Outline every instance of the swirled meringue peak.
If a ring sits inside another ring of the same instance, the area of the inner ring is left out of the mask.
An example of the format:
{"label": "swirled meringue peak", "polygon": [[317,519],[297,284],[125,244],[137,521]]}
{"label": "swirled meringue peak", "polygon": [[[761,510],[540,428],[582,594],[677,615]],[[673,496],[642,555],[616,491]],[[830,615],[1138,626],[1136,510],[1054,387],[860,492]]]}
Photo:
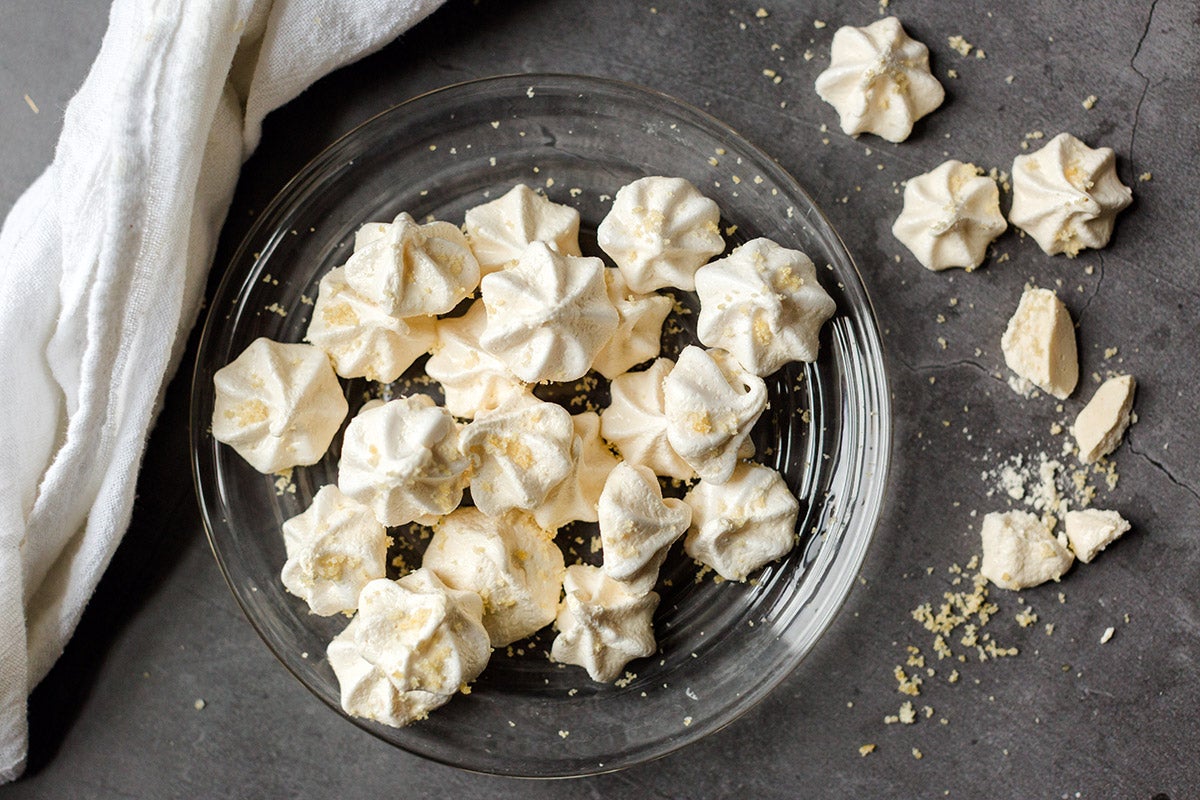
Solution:
{"label": "swirled meringue peak", "polygon": [[319,489],[308,509],[283,523],[282,529],[287,555],[281,574],[282,583],[289,592],[305,600],[313,613],[324,616],[355,611],[359,592],[368,582],[385,576],[388,540],[384,526],[378,522],[370,508],[346,496],[333,483]]}
{"label": "swirled meringue peak", "polygon": [[586,565],[572,565],[567,568],[564,583],[565,598],[559,607],[556,623],[559,633],[552,644],[551,657],[554,661],[584,667],[594,682],[610,682],[616,679],[630,660],[654,654],[656,646],[651,619],[660,599],[654,591],[639,595],[631,592],[625,586],[609,577],[599,568]]}
{"label": "swirled meringue peak", "polygon": [[234,361],[214,373],[215,397],[211,431],[215,439],[229,445],[253,467],[263,473],[277,472],[293,466],[314,464],[323,456],[348,412],[348,405],[328,357],[321,349],[308,344],[287,344],[260,338],[253,341]]}
{"label": "swirled meringue peak", "polygon": [[604,267],[600,259],[560,255],[543,242],[535,242],[528,247],[514,266],[485,276],[482,282],[482,299],[487,311],[487,326],[480,340],[483,348],[503,361],[515,375],[527,382],[576,380],[586,374],[600,349],[610,340],[618,326],[619,316],[608,297],[604,279]]}
{"label": "swirled meringue peak", "polygon": [[383,578],[366,584],[359,597],[357,616],[326,648],[330,663],[339,682],[342,708],[349,714],[400,727],[425,717],[430,711],[448,702],[455,693],[475,679],[487,664],[491,650],[488,635],[481,622],[482,602],[477,594],[448,588],[428,570],[419,569],[394,582]]}
{"label": "swirled meringue peak", "polygon": [[916,120],[938,108],[944,100],[944,89],[930,71],[928,47],[908,36],[898,19],[887,17],[865,27],[844,26],[835,33],[831,47],[831,64],[816,80],[815,88],[820,97],[838,110],[842,130],[849,135],[872,133],[892,142],[903,142],[909,135]]}
{"label": "swirled meringue peak", "polygon": [[487,313],[482,301],[474,301],[463,316],[438,319],[436,323],[437,342],[433,354],[426,363],[426,373],[441,384],[444,394],[446,407],[454,416],[471,420],[478,413],[493,409],[506,399],[526,392],[526,385],[510,371],[504,362],[481,347],[480,340],[487,323]]}
{"label": "swirled meringue peak", "polygon": [[345,281],[360,295],[393,316],[401,318],[447,313],[474,291],[480,280],[479,266],[463,233],[454,224],[438,221],[420,224],[406,213],[401,213],[391,224],[382,223],[386,230],[364,233],[373,226],[364,226],[356,236],[356,250],[345,265]]}
{"label": "swirled meringue peak", "polygon": [[529,393],[507,400],[495,409],[478,415],[463,431],[461,438],[463,450],[472,460],[474,470],[471,485],[471,496],[476,506],[488,516],[498,516],[512,509],[532,510],[542,504],[553,489],[570,475],[575,431],[570,414],[561,406],[539,400]]}
{"label": "swirled meringue peak", "polygon": [[381,523],[389,527],[415,522],[429,525],[458,506],[470,475],[470,461],[461,451],[458,426],[447,410],[437,406],[427,395],[414,395],[379,404],[369,404],[352,419],[344,434],[337,486],[347,495],[370,506]]}
{"label": "swirled meringue peak", "polygon": [[673,307],[673,300],[665,295],[636,293],[629,288],[620,270],[606,267],[605,276],[608,296],[618,313],[618,326],[615,333],[601,349],[594,360],[592,368],[611,380],[634,366],[659,356],[663,323]]}
{"label": "swirled meringue peak", "polygon": [[753,454],[750,431],[766,406],[767,394],[764,381],[746,370],[729,354],[721,350],[707,350],[691,345],[684,349],[664,383],[664,411],[667,421],[667,435],[671,446],[703,479],[713,483],[722,483],[730,479],[740,458]]}
{"label": "swirled meringue peak", "polygon": [[610,387],[611,400],[609,406],[601,412],[601,432],[604,438],[613,443],[625,461],[646,466],[659,475],[685,480],[695,478],[695,471],[671,446],[668,439],[665,411],[664,386],[667,376],[674,367],[674,362],[666,358],[658,358],[648,369],[638,372],[628,372],[614,378]]}
{"label": "swirled meringue peak", "polygon": [[782,247],[769,239],[759,238],[743,244],[727,257],[704,266],[696,274],[696,289],[702,306],[697,321],[698,339],[708,347],[723,349],[733,355],[744,368],[758,376],[768,376],[790,361],[815,361],[818,352],[820,328],[836,311],[836,304],[818,282],[813,262],[802,252]]}
{"label": "swirled meringue peak", "polygon": [[693,184],[682,178],[651,176],[634,181],[618,190],[611,209],[598,227],[597,238],[600,248],[613,259],[631,289],[643,294],[671,286],[691,291],[694,287],[694,273],[703,263],[724,250],[724,242],[719,229],[720,210],[714,201],[702,195]]}
{"label": "swirled meringue peak", "polygon": [[892,226],[893,235],[905,245],[926,269],[938,271],[961,266],[969,271],[982,264],[989,244],[1006,229],[1007,225],[999,207],[999,191],[994,179],[981,174],[977,166],[950,159],[929,172],[910,178],[905,186],[903,210]]}
{"label": "swirled meringue peak", "polygon": [[562,255],[581,256],[578,240],[580,214],[572,207],[555,203],[523,184],[518,184],[500,198],[467,210],[465,214],[465,227],[471,248],[479,263],[483,275],[513,266],[527,247],[534,242],[543,242]]}
{"label": "swirled meringue peak", "polygon": [[621,462],[609,474],[599,501],[598,509],[599,527],[603,549],[603,569],[606,575],[622,583],[634,594],[644,594],[654,587],[661,566],[671,545],[688,529],[692,515],[691,508],[681,500],[670,498],[664,499],[656,476],[649,468]]}
{"label": "swirled meringue peak", "polygon": [[584,412],[572,416],[576,437],[572,449],[573,464],[569,475],[552,490],[545,501],[533,511],[538,524],[550,531],[575,521],[597,522],[597,505],[607,477],[619,461],[600,436],[600,416],[594,412]]}
{"label": "swirled meringue peak", "polygon": [[337,373],[345,378],[362,377],[372,381],[389,382],[396,380],[418,358],[430,350],[436,340],[434,318],[423,316],[401,319],[392,316],[354,291],[345,280],[344,267],[331,270],[321,279],[318,294],[306,334],[306,339],[327,353]]}
{"label": "swirled meringue peak", "polygon": [[1114,150],[1106,147],[1093,149],[1069,133],[1061,133],[1036,152],[1016,157],[1012,169],[1013,201],[1009,216],[1011,223],[1029,234],[1047,254],[1065,253],[1069,257],[1075,257],[1081,249],[1106,247],[1112,233],[1116,215],[1132,203],[1132,191],[1120,181],[1116,171]]}
{"label": "swirled meringue peak", "polygon": [[765,466],[744,462],[736,468],[732,478],[722,485],[701,481],[683,498],[692,511],[691,526],[684,543],[685,551],[694,560],[711,567],[726,580],[742,581],[753,571],[791,551],[796,541],[795,530],[800,505],[778,472]]}
{"label": "swirled meringue peak", "polygon": [[489,517],[474,508],[464,507],[453,512],[438,523],[423,557],[422,566],[434,573],[450,588],[477,593],[483,601],[483,622],[493,647],[501,647],[531,635],[555,619],[565,568],[562,552],[554,542],[552,533],[543,529],[526,512],[514,511],[499,517]]}

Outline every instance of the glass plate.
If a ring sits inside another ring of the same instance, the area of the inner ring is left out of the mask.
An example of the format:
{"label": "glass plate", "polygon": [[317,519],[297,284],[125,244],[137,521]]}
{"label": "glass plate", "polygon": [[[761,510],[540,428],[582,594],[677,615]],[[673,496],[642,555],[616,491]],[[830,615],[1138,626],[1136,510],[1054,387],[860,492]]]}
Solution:
{"label": "glass plate", "polygon": [[[295,470],[290,481],[258,473],[210,435],[214,373],[259,336],[293,342],[302,340],[320,276],[347,260],[356,228],[367,221],[392,219],[399,211],[461,223],[464,211],[523,181],[581,212],[583,251],[596,256],[595,231],[618,187],[651,173],[686,177],[720,205],[729,248],[760,235],[809,254],[839,310],[822,332],[820,359],[812,365],[791,364],[767,380],[771,405],[754,432],[760,460],[782,472],[802,503],[797,548],[744,583],[725,583],[700,574],[677,544],[660,578],[655,628],[660,652],[633,662],[617,685],[595,685],[580,668],[552,664],[547,657],[553,630],[495,654],[474,689],[405,730],[353,718],[353,723],[404,750],[465,769],[514,776],[571,776],[614,770],[664,755],[723,727],[762,699],[812,649],[842,603],[859,569],[878,517],[889,457],[890,413],[877,327],[865,289],[845,246],[809,197],[779,165],[724,124],[670,97],[632,85],[581,76],[523,75],[478,80],[426,94],[379,115],[335,142],[291,180],[263,213],[238,250],[212,302],[195,369],[191,416],[194,477],[211,546],[235,597],[270,649],[305,686],[341,714],[337,682],[324,654],[326,645],[347,621],[317,617],[284,590],[277,575],[285,559],[280,524],[307,507],[319,486],[335,481],[340,435],[320,464]],[[680,308],[668,322],[663,354],[672,356],[694,339],[695,295],[677,291]],[[588,526],[559,532],[569,556],[592,560]],[[396,531],[399,553],[416,564],[423,541],[417,530]],[[344,382],[352,412],[362,404],[368,385],[362,380]],[[403,378],[383,394],[439,389]],[[588,397],[597,406],[607,402],[603,380]],[[422,359],[407,379],[422,373]]]}

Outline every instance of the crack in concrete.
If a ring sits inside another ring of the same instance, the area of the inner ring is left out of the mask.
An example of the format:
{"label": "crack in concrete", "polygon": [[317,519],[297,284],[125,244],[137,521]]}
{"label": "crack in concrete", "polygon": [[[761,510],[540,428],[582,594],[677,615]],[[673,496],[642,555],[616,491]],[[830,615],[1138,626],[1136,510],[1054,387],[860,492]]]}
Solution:
{"label": "crack in concrete", "polygon": [[971,359],[960,359],[953,361],[919,365],[913,365],[897,354],[892,353],[892,357],[911,373],[917,375],[927,372],[937,372],[946,371],[963,367],[969,367],[975,369],[986,377],[1001,384],[1006,388],[1010,388],[1007,382],[1001,377],[981,364]]}
{"label": "crack in concrete", "polygon": [[1095,298],[1098,295],[1105,276],[1105,265],[1103,253],[1096,252],[1096,256],[1099,263],[1099,274],[1094,289],[1082,306],[1076,316],[1077,324],[1081,323],[1084,315]]}
{"label": "crack in concrete", "polygon": [[1135,151],[1135,144],[1141,109],[1150,87],[1150,79],[1136,67],[1136,62],[1145,41],[1149,34],[1158,0],[1152,0],[1147,17],[1145,26],[1129,62],[1130,69],[1143,80],[1143,88],[1135,107],[1128,151],[1131,168],[1135,161],[1134,157]]}
{"label": "crack in concrete", "polygon": [[1141,458],[1163,474],[1169,481],[1185,491],[1190,495],[1200,504],[1200,492],[1186,483],[1180,480],[1163,464],[1145,452],[1137,449],[1131,438],[1127,437],[1126,446],[1131,453]]}

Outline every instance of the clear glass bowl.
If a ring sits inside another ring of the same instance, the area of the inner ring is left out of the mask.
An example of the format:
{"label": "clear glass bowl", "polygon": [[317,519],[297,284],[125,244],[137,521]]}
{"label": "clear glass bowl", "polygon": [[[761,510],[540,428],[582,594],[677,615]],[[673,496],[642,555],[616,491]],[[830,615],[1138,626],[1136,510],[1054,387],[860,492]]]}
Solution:
{"label": "clear glass bowl", "polygon": [[[423,95],[373,118],[332,145],[299,173],[265,210],[237,252],[216,294],[206,323],[194,377],[191,417],[194,475],[211,546],[235,597],[268,646],[292,673],[330,707],[341,713],[337,682],[324,653],[346,619],[317,617],[284,590],[277,575],[285,559],[280,524],[306,507],[319,486],[336,480],[338,438],[321,463],[294,471],[290,485],[256,471],[210,435],[214,373],[260,335],[287,342],[302,340],[320,277],[349,257],[355,229],[368,220],[389,220],[402,210],[460,223],[465,210],[524,181],[581,211],[583,250],[597,256],[594,233],[618,187],[650,173],[686,177],[721,206],[729,247],[761,235],[812,256],[823,284],[837,302],[838,314],[824,329],[819,360],[811,365],[792,364],[768,380],[771,405],[754,432],[760,460],[780,470],[801,501],[799,544],[788,557],[763,569],[752,581],[735,585],[700,576],[677,544],[659,580],[660,605],[654,621],[660,652],[632,663],[621,685],[594,685],[582,670],[549,662],[550,629],[508,651],[497,651],[474,689],[408,729],[394,729],[356,718],[354,724],[409,752],[470,770],[514,776],[573,776],[618,769],[666,754],[719,729],[750,708],[788,675],[818,640],[843,602],[863,559],[878,517],[889,457],[890,413],[876,321],[859,275],[844,245],[809,197],[777,163],[718,120],[667,96],[623,83],[579,76],[521,75],[473,81]],[[694,341],[694,314],[677,313],[664,338],[664,355]],[[590,559],[589,530],[561,532],[563,545]],[[396,534],[410,564],[419,559],[421,538],[409,529]],[[362,404],[366,383],[350,380],[345,387],[353,411]],[[438,389],[403,379],[383,393]],[[600,406],[608,401],[603,382],[591,397]],[[682,305],[696,308],[694,294],[678,292]]]}

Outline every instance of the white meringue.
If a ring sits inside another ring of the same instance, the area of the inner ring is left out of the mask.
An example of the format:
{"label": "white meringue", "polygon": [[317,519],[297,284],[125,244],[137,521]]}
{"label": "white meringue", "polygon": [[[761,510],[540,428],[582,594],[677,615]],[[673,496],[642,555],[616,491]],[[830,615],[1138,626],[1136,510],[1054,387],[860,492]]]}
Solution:
{"label": "white meringue", "polygon": [[991,512],[984,517],[981,529],[983,555],[979,573],[1001,588],[1016,590],[1035,586],[1050,580],[1057,580],[1067,571],[1074,560],[1074,556],[1066,546],[1066,535],[1058,540],[1036,515],[1024,511]]}
{"label": "white meringue", "polygon": [[909,136],[915,121],[939,107],[944,99],[944,89],[930,71],[928,48],[922,43],[911,39],[895,17],[887,17],[864,27],[845,26],[838,29],[832,40],[830,66],[817,77],[815,87],[820,97],[838,110],[842,130],[847,134],[873,133],[891,142],[902,142]]}
{"label": "white meringue", "polygon": [[903,210],[892,226],[893,235],[910,250],[922,265],[928,269],[937,271],[961,266],[969,271],[982,264],[989,244],[1006,229],[1007,225],[999,208],[999,190],[993,179],[979,173],[977,166],[950,159],[928,172],[909,179],[905,187]]}
{"label": "white meringue", "polygon": [[1074,326],[1067,308],[1052,290],[1026,286],[1017,308],[1010,320],[1001,339],[1002,350],[1007,365],[1019,377],[1060,399],[1066,399],[1075,388],[1078,378],[1078,359]]}
{"label": "white meringue", "polygon": [[392,316],[354,291],[345,280],[344,267],[331,270],[321,279],[318,293],[305,339],[326,352],[338,374],[345,378],[364,377],[368,380],[387,383],[395,380],[418,358],[430,350],[436,340],[434,318],[422,316],[402,320]]}
{"label": "white meringue", "polygon": [[667,421],[664,411],[664,382],[675,364],[669,358],[659,358],[645,371],[625,373],[614,378],[610,386],[611,404],[601,412],[601,432],[604,438],[614,444],[624,460],[634,464],[645,465],[659,475],[685,480],[695,478],[695,472],[689,464],[675,452],[668,440]]}
{"label": "white meringue", "polygon": [[356,250],[344,266],[346,282],[360,295],[393,316],[401,318],[446,313],[474,291],[480,280],[479,266],[462,232],[451,223],[436,221],[420,225],[408,213],[400,213],[383,234],[372,233],[356,236]]}
{"label": "white meringue", "polygon": [[669,286],[693,291],[695,271],[710,258],[722,252],[725,245],[719,229],[720,212],[716,203],[701,194],[693,184],[682,178],[651,176],[634,181],[618,190],[610,210],[597,228],[597,240],[601,249],[613,259],[634,292],[646,293]]}
{"label": "white meringue", "polygon": [[785,248],[768,239],[758,238],[745,243],[727,257],[703,266],[696,274],[696,290],[702,303],[697,322],[698,339],[708,347],[723,349],[731,354],[748,370],[758,376],[768,376],[790,361],[814,361],[818,355],[820,327],[836,312],[836,304],[818,282],[814,263],[802,252]]}
{"label": "white meringue", "polygon": [[429,524],[458,506],[470,476],[470,461],[460,448],[458,426],[447,410],[437,406],[427,395],[412,395],[365,408],[351,420],[344,435],[337,484],[346,495],[370,506],[381,523],[391,527],[414,522]]}
{"label": "white meringue", "polygon": [[482,282],[482,299],[487,311],[487,326],[480,340],[483,348],[503,361],[514,374],[527,382],[576,380],[586,374],[597,354],[617,330],[619,316],[608,297],[605,285],[603,263],[598,258],[582,258],[560,255],[541,242],[535,242],[528,247],[514,266],[485,276]]}
{"label": "white meringue", "polygon": [[664,411],[667,421],[667,435],[672,448],[704,479],[714,483],[729,481],[740,458],[747,454],[746,445],[752,445],[748,435],[768,402],[764,380],[743,369],[732,356],[721,350],[705,350],[690,344],[683,351],[664,383]]}
{"label": "white meringue", "polygon": [[1065,253],[1073,258],[1083,248],[1101,248],[1107,245],[1113,230],[1116,215],[1132,203],[1132,191],[1120,181],[1116,171],[1114,150],[1106,147],[1093,149],[1069,133],[1061,133],[1036,152],[1016,157],[1012,169],[1013,200],[1009,216],[1010,223],[1030,234],[1046,254]]}
{"label": "white meringue", "polygon": [[501,647],[529,636],[555,619],[565,568],[562,552],[554,542],[552,533],[543,529],[525,512],[513,511],[501,517],[488,517],[475,508],[463,507],[443,518],[437,525],[423,557],[422,567],[433,572],[450,588],[477,593],[483,602],[482,624],[487,629],[492,647]]}
{"label": "white meringue", "polygon": [[630,660],[651,655],[657,649],[651,621],[660,596],[653,592],[641,595],[633,594],[620,583],[611,579],[600,568],[584,565],[572,565],[567,568],[564,583],[565,598],[559,608],[555,626],[560,632],[552,644],[551,657],[554,661],[584,667],[593,681],[610,682],[616,679]]}
{"label": "white meringue", "polygon": [[741,463],[727,483],[717,485],[702,480],[683,498],[692,511],[691,525],[684,543],[685,552],[693,559],[712,568],[726,580],[743,581],[751,572],[789,553],[796,541],[795,529],[799,511],[799,503],[777,471],[759,464]]}
{"label": "white meringue", "polygon": [[530,394],[510,398],[495,409],[478,415],[461,433],[462,450],[472,459],[474,471],[471,484],[471,495],[476,506],[489,516],[497,516],[511,509],[532,510],[544,502],[550,491],[569,476],[572,466],[572,449],[575,439],[575,429],[569,413],[560,406],[539,400]]}
{"label": "white meringue", "polygon": [[277,472],[293,466],[314,464],[321,459],[348,412],[348,405],[329,359],[323,351],[309,344],[286,344],[259,337],[233,361],[214,374],[215,397],[211,432],[216,440],[229,445],[256,470],[265,473]]}
{"label": "white meringue", "polygon": [[600,417],[594,411],[571,415],[576,437],[572,450],[573,465],[570,474],[552,490],[543,503],[534,510],[534,516],[540,526],[552,531],[574,521],[597,522],[597,505],[608,475],[619,462],[600,436]]}
{"label": "white meringue", "polygon": [[1136,382],[1132,375],[1122,375],[1109,378],[1099,387],[1092,398],[1080,412],[1071,427],[1071,432],[1077,443],[1079,460],[1085,464],[1093,463],[1117,448],[1131,420],[1131,413]]}
{"label": "white meringue", "polygon": [[384,526],[378,522],[370,508],[344,495],[334,484],[321,486],[308,509],[284,522],[282,528],[287,557],[281,572],[281,581],[289,592],[305,600],[313,613],[325,616],[356,610],[359,592],[368,582],[385,576],[388,539]]}
{"label": "white meringue", "polygon": [[481,622],[482,602],[477,594],[447,588],[435,575],[421,568],[396,581],[382,579],[369,582],[360,593],[358,615],[326,648],[330,663],[339,681],[342,707],[347,713],[399,727],[426,716],[429,711],[443,704],[480,674],[490,657],[489,637]]}
{"label": "white meringue", "polygon": [[603,551],[603,570],[609,577],[622,583],[634,594],[643,594],[653,589],[660,568],[670,547],[688,528],[692,514],[691,508],[682,501],[674,498],[664,499],[656,476],[648,467],[623,463],[617,465],[609,475],[598,503],[598,519]]}
{"label": "white meringue", "polygon": [[463,316],[439,319],[436,324],[437,342],[433,354],[426,363],[426,373],[440,383],[443,389],[446,407],[456,418],[473,419],[477,413],[493,409],[509,398],[526,393],[526,385],[510,371],[504,362],[481,347],[480,340],[487,323],[487,313],[482,301],[475,301]]}
{"label": "white meringue", "polygon": [[592,368],[610,380],[643,362],[657,357],[660,352],[662,325],[673,307],[673,300],[665,295],[636,293],[631,290],[618,269],[605,268],[605,276],[608,296],[618,313],[618,326],[614,334],[594,358]]}
{"label": "white meringue", "polygon": [[1064,520],[1064,532],[1076,557],[1083,563],[1089,563],[1100,552],[1132,527],[1117,511],[1093,509],[1067,511]]}
{"label": "white meringue", "polygon": [[581,256],[578,240],[580,216],[576,209],[553,202],[523,184],[518,184],[500,198],[467,210],[465,214],[465,227],[471,248],[479,263],[483,276],[515,264],[528,245],[536,241],[544,242],[557,252],[566,255]]}

